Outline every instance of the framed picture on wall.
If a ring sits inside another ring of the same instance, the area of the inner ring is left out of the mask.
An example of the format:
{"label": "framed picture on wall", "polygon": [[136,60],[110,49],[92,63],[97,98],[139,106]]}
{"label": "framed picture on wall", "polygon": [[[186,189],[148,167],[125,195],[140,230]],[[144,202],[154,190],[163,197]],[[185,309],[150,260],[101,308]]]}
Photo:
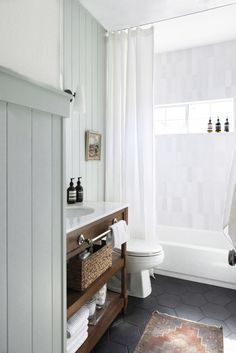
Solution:
{"label": "framed picture on wall", "polygon": [[86,161],[93,160],[101,160],[101,134],[97,132],[91,131],[86,131],[86,137],[85,135],[86,144],[85,153],[85,157]]}

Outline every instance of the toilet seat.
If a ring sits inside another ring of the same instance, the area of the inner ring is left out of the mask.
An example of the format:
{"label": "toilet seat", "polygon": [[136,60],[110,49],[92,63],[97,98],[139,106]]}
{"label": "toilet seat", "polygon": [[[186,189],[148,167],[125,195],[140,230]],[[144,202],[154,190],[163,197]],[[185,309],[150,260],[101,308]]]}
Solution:
{"label": "toilet seat", "polygon": [[[138,257],[152,257],[158,255],[163,252],[163,250],[160,244],[156,243],[150,243],[146,240],[138,239],[130,239],[127,243],[127,255],[133,257],[131,256]],[[119,249],[114,249],[115,252],[119,253],[122,251]]]}

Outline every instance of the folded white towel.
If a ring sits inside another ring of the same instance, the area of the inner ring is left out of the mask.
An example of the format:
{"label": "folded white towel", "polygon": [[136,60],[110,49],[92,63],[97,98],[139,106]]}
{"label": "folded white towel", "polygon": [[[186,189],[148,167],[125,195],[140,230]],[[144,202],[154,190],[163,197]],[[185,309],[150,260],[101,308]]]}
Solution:
{"label": "folded white towel", "polygon": [[73,340],[72,338],[69,344],[67,344],[67,353],[75,353],[81,346],[84,343],[88,336],[88,332],[87,331],[82,334],[83,335],[79,334],[78,336],[74,336]]}
{"label": "folded white towel", "polygon": [[81,321],[81,324],[77,326],[76,330],[73,330],[73,334],[72,335],[68,329],[67,330],[67,341],[68,341],[82,332],[83,333],[84,331],[88,331],[88,328],[89,320],[87,319],[83,321]]}
{"label": "folded white towel", "polygon": [[78,331],[77,331],[69,338],[67,338],[67,345],[71,345],[78,337],[82,337],[87,331],[88,333],[88,322],[87,322],[83,324]]}
{"label": "folded white towel", "polygon": [[122,244],[128,241],[129,239],[128,227],[125,221],[123,220],[113,224],[111,227],[112,235],[112,244],[113,248],[120,248]]}
{"label": "folded white towel", "polygon": [[67,339],[67,349],[71,349],[72,348],[76,345],[78,341],[83,340],[84,336],[87,336],[88,330],[88,320],[85,321],[80,328],[76,331],[75,332],[71,338]]}
{"label": "folded white towel", "polygon": [[84,306],[80,309],[68,320],[67,325],[67,334],[68,332],[69,336],[73,336],[75,332],[79,330],[84,322],[87,320],[88,320],[89,315],[89,311],[87,307],[85,306]]}

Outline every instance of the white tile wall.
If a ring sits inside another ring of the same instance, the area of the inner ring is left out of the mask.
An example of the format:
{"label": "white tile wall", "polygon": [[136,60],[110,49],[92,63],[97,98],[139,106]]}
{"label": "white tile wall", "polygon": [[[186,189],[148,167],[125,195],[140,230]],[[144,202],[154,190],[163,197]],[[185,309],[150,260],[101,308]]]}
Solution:
{"label": "white tile wall", "polygon": [[235,134],[231,134],[211,135],[192,134],[186,135],[161,135],[156,138],[156,187],[157,223],[163,225],[213,230],[222,230],[222,221],[227,181],[230,168],[235,147]]}
{"label": "white tile wall", "polygon": [[[210,135],[193,134],[189,135],[180,135],[158,136],[156,140],[157,216],[158,224],[216,230],[221,230],[225,195],[229,170],[233,152],[236,147],[236,141],[235,134],[223,135]],[[158,54],[156,58],[155,89],[155,104],[167,104],[203,100],[236,97],[236,40],[212,45],[178,51]]]}
{"label": "white tile wall", "polygon": [[172,52],[161,53],[156,55],[156,67],[155,80],[156,84],[155,93],[155,104],[164,104],[202,100],[236,97],[236,40],[227,42]]}

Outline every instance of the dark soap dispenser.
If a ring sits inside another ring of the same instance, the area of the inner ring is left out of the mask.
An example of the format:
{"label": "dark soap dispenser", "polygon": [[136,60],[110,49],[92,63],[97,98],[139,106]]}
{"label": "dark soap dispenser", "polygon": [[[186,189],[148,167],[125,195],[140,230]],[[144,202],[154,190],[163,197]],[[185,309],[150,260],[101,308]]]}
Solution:
{"label": "dark soap dispenser", "polygon": [[225,132],[229,132],[229,122],[227,117],[226,120],[226,121],[224,125],[224,130]]}
{"label": "dark soap dispenser", "polygon": [[208,130],[208,134],[209,133],[213,132],[213,128],[211,118],[209,118],[208,127],[207,132]]}
{"label": "dark soap dispenser", "polygon": [[71,178],[71,180],[69,188],[67,190],[67,202],[68,204],[72,204],[76,202],[76,190],[73,183],[74,178]]}
{"label": "dark soap dispenser", "polygon": [[83,178],[82,177],[78,177],[78,179],[76,189],[76,201],[79,202],[83,202],[83,188],[81,184],[81,180],[79,180]]}
{"label": "dark soap dispenser", "polygon": [[216,133],[217,132],[221,132],[221,125],[219,117],[218,116],[217,121],[215,128]]}

